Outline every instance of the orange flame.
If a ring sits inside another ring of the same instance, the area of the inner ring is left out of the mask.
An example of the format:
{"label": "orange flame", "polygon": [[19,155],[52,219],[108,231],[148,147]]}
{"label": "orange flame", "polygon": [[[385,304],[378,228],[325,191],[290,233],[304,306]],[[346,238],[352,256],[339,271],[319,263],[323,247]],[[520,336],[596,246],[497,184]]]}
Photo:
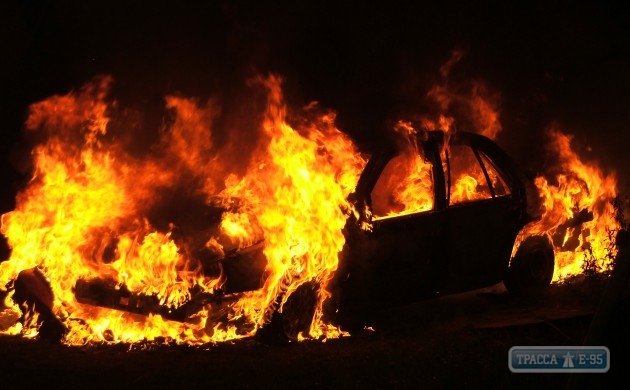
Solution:
{"label": "orange flame", "polygon": [[[319,115],[296,130],[288,125],[278,77],[257,80],[268,92],[268,104],[262,125],[264,143],[260,144],[245,176],[228,175],[224,182],[216,175],[226,171],[217,157],[222,153],[213,146],[211,135],[213,121],[219,113],[212,101],[204,106],[191,99],[169,96],[165,106],[174,113],[174,121],[162,134],[159,144],[139,160],[126,153],[122,138],[108,133],[111,123],[108,115],[117,105],[106,100],[111,78],[103,78],[65,96],[56,96],[32,105],[25,128],[46,133],[47,141],[33,150],[35,173],[27,188],[18,196],[16,210],[2,215],[1,231],[8,239],[12,250],[11,259],[0,264],[0,285],[7,285],[20,271],[37,267],[45,274],[54,295],[53,310],[69,330],[64,339],[67,344],[81,344],[94,341],[131,342],[165,337],[179,342],[196,343],[225,340],[250,334],[267,320],[268,310],[280,296],[284,299],[302,283],[313,279],[321,285],[319,308],[310,335],[334,335],[338,331],[321,322],[321,304],[326,297],[325,286],[336,266],[344,240],[341,229],[350,210],[345,198],[353,189],[364,162],[349,139],[334,126],[334,113]],[[157,297],[162,305],[177,308],[189,299],[192,288],[210,292],[224,284],[223,275],[205,276],[201,266],[189,254],[186,241],[172,238],[180,227],[173,221],[157,230],[150,221],[151,208],[162,201],[165,192],[184,187],[194,196],[203,195],[210,204],[222,185],[222,203],[230,204],[235,196],[241,199],[238,210],[225,211],[218,234],[204,241],[205,247],[221,256],[227,241],[241,249],[265,238],[264,253],[268,260],[267,277],[261,290],[246,294],[222,318],[210,304],[198,312],[196,321],[180,323],[165,320],[158,315],[142,316],[79,303],[72,292],[77,280],[98,278],[134,292]]]}
{"label": "orange flame", "polygon": [[[111,78],[103,77],[75,92],[33,104],[25,128],[45,134],[47,140],[33,150],[35,173],[27,188],[18,195],[16,209],[1,216],[0,232],[6,236],[12,249],[11,259],[0,264],[0,287],[15,279],[21,271],[38,267],[46,277],[54,294],[53,311],[69,330],[63,342],[78,345],[95,341],[128,342],[166,338],[187,344],[227,340],[250,335],[267,322],[272,309],[282,311],[290,294],[309,281],[319,285],[318,302],[310,331],[299,337],[333,337],[341,332],[322,321],[322,305],[329,294],[325,289],[337,266],[344,239],[342,229],[353,206],[347,200],[365,163],[350,139],[336,128],[334,112],[319,112],[315,103],[306,107],[303,115],[289,119],[278,76],[256,79],[253,85],[263,86],[267,97],[256,148],[242,158],[246,166],[235,169],[221,162],[236,149],[223,150],[213,143],[212,130],[220,111],[212,99],[204,105],[193,99],[168,95],[165,106],[172,112],[172,119],[161,133],[159,141],[136,158],[126,148],[133,126],[118,123],[120,135],[111,129],[117,103],[107,99]],[[543,217],[522,230],[515,247],[529,234],[547,234],[554,240],[557,263],[555,280],[580,272],[583,263],[591,258],[601,259],[600,268],[606,267],[611,259],[611,231],[618,228],[611,200],[617,195],[615,176],[604,174],[596,165],[583,162],[571,148],[571,138],[554,129],[549,147],[559,156],[559,172],[551,177],[538,177],[535,182],[543,199]],[[78,303],[73,290],[79,279],[101,279],[129,291],[157,297],[160,304],[175,310],[189,300],[192,289],[213,293],[227,282],[221,271],[209,276],[192,253],[193,240],[220,258],[230,251],[263,243],[267,265],[260,289],[246,293],[226,308],[207,303],[188,323],[168,321],[158,315],[144,316]],[[372,194],[373,201],[386,207],[372,210],[376,219],[429,210],[433,207],[432,165],[420,155],[416,130],[410,122],[399,121],[394,129],[406,139],[405,149],[385,169]],[[454,89],[446,77],[464,54],[457,52],[442,70],[443,82],[428,93],[442,110],[436,119],[422,118],[421,128],[446,130],[446,140],[442,154],[457,152],[448,143],[449,135],[465,122],[472,129],[493,139],[501,130],[496,97],[480,82],[467,83],[469,89]],[[189,239],[186,234],[203,230],[205,226],[186,229],[175,216],[156,216],[154,209],[180,192],[197,201],[226,206],[216,232]],[[457,203],[488,197],[483,171],[468,168],[474,161],[465,159],[463,167],[451,167],[450,202]],[[4,333],[37,334],[36,320],[30,319],[23,330],[16,326],[5,327]],[[487,172],[492,182],[499,180],[493,171]]]}
{"label": "orange flame", "polygon": [[[92,330],[107,328],[119,340],[129,341],[153,337],[158,331],[144,332],[144,328],[167,329],[171,326],[149,318],[142,321],[103,309],[78,304],[73,292],[76,281],[83,278],[103,277],[125,285],[135,291],[158,296],[163,303],[176,307],[187,298],[188,288],[197,285],[210,290],[214,281],[201,280],[198,274],[187,270],[185,258],[180,255],[169,234],[154,231],[146,219],[134,212],[146,202],[145,197],[154,185],[167,181],[169,175],[152,165],[135,162],[123,153],[119,146],[105,138],[108,124],[106,95],[111,79],[103,78],[96,83],[85,86],[80,92],[57,96],[33,105],[25,127],[31,131],[42,130],[50,135],[46,143],[33,149],[35,173],[26,190],[18,196],[16,210],[2,216],[2,233],[7,237],[12,248],[11,258],[0,265],[0,283],[6,284],[22,270],[39,267],[46,275],[54,296],[53,308],[57,316],[64,320],[70,330],[67,341],[71,343],[105,339],[104,333]],[[83,319],[81,325],[74,322],[76,318]],[[83,329],[85,323],[92,331]]]}
{"label": "orange flame", "polygon": [[411,123],[399,121],[394,129],[403,136],[405,142],[402,152],[394,158],[386,167],[373,189],[372,196],[374,207],[373,214],[375,220],[383,218],[425,211],[430,210],[433,206],[432,167],[431,163],[422,157],[422,153],[417,142],[417,131],[413,127]]}
{"label": "orange flame", "polygon": [[[551,153],[557,155],[559,162],[554,175],[537,177],[534,182],[542,199],[541,219],[526,226],[520,233],[515,242],[513,255],[526,236],[546,234],[552,239],[556,258],[556,266],[553,280],[558,281],[570,275],[582,273],[586,261],[595,261],[594,268],[601,271],[610,266],[616,254],[613,234],[620,228],[612,201],[617,197],[617,183],[614,173],[605,173],[593,162],[585,163],[571,147],[572,137],[554,129],[549,132],[551,141],[548,146]],[[438,107],[438,116],[419,118],[420,127],[429,130],[444,130],[445,142],[441,153],[442,161],[447,161],[447,154],[458,154],[460,166],[451,166],[450,204],[492,198],[485,177],[474,157],[462,155],[449,144],[450,135],[459,129],[476,132],[494,140],[502,129],[499,111],[499,95],[493,92],[478,80],[455,83],[449,79],[453,69],[467,54],[460,50],[455,50],[448,61],[440,69],[441,80],[426,94]],[[374,216],[390,216],[431,209],[431,188],[418,188],[414,175],[424,172],[420,182],[429,183],[432,179],[425,173],[430,171],[429,166],[412,166],[408,160],[404,165],[398,164],[396,171],[402,178],[386,170],[382,175],[401,185],[396,194],[408,190],[423,200],[424,207],[417,208],[411,200],[397,196],[394,202],[386,202],[377,198],[382,191],[376,191],[372,195],[375,204],[390,204],[386,210],[374,210]],[[494,188],[501,188],[499,176],[492,170],[487,171]],[[408,122],[398,122],[398,129],[406,129],[408,134],[417,132]]]}
{"label": "orange flame", "polygon": [[469,80],[460,84],[455,84],[449,79],[454,66],[464,59],[467,53],[462,50],[454,50],[446,63],[441,66],[440,71],[441,80],[433,86],[427,95],[431,100],[437,104],[439,114],[437,119],[423,118],[423,127],[432,130],[442,130],[448,132],[455,130],[454,126],[456,117],[458,125],[469,131],[474,131],[494,140],[502,130],[498,107],[499,94],[490,90],[483,81],[477,79]]}
{"label": "orange flame", "polygon": [[543,214],[541,219],[525,227],[517,239],[517,244],[527,236],[545,234],[551,237],[554,244],[556,259],[556,267],[553,280],[560,280],[568,276],[582,273],[584,262],[593,259],[597,261],[596,268],[604,270],[611,265],[616,254],[613,233],[620,228],[612,201],[617,197],[617,184],[615,174],[605,174],[596,164],[583,162],[571,146],[572,137],[554,129],[548,132],[551,140],[549,148],[558,155],[559,162],[558,167],[559,171],[551,181],[543,176],[536,177],[535,182],[543,201]]}
{"label": "orange flame", "polygon": [[[273,304],[278,296],[283,296],[280,309],[289,295],[303,283],[314,280],[325,287],[337,266],[339,253],[345,241],[342,231],[351,206],[346,199],[352,190],[365,163],[349,139],[334,126],[335,114],[329,113],[295,130],[286,121],[286,107],[283,103],[279,78],[273,76],[259,81],[269,90],[267,109],[264,116],[263,129],[268,142],[265,150],[254,159],[246,175],[239,181],[228,182],[223,195],[229,198],[234,196],[251,199],[251,213],[256,215],[264,233],[266,245],[264,252],[268,260],[269,277],[246,311],[258,313],[254,320],[261,326],[267,319],[265,309]],[[311,335],[318,337],[329,328],[321,323],[321,305],[328,294],[322,289],[315,320],[311,328]]]}

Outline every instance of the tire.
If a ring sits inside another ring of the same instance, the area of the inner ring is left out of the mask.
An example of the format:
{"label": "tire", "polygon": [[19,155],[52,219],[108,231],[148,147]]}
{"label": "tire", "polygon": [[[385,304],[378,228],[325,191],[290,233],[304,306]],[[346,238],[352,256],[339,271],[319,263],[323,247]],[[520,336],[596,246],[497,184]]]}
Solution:
{"label": "tire", "polygon": [[545,236],[530,236],[522,242],[507,271],[504,280],[505,287],[511,294],[520,294],[529,290],[543,288],[551,283],[553,277],[555,265],[555,257],[553,247],[551,241]]}
{"label": "tire", "polygon": [[272,344],[281,344],[298,340],[300,333],[307,336],[309,332],[314,316],[319,297],[319,283],[313,282],[306,282],[297,288],[289,297],[283,307],[281,312],[276,310],[272,315],[270,322],[257,331],[256,338],[261,341]]}

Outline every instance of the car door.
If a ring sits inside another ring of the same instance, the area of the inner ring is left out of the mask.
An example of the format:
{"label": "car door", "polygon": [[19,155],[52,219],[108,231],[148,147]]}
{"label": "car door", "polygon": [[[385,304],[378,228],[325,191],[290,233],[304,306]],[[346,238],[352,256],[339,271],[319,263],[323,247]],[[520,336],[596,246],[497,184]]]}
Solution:
{"label": "car door", "polygon": [[446,271],[447,245],[445,240],[448,235],[445,214],[444,178],[435,144],[429,141],[416,144],[405,150],[399,150],[368,164],[367,184],[359,185],[359,197],[365,198],[366,206],[363,212],[368,227],[357,233],[347,235],[348,243],[344,261],[345,266],[340,272],[346,276],[344,294],[355,302],[366,301],[372,304],[409,302],[433,295],[442,285]]}
{"label": "car door", "polygon": [[490,145],[489,141],[473,134],[464,134],[459,137],[454,137],[449,145],[443,149],[441,156],[444,163],[448,205],[447,209],[450,253],[447,278],[448,282],[444,287],[444,292],[449,293],[487,286],[501,281],[508,264],[513,244],[521,225],[522,214],[519,187],[510,176],[504,173],[510,168],[501,166],[500,158],[493,159],[495,148],[483,147]]}

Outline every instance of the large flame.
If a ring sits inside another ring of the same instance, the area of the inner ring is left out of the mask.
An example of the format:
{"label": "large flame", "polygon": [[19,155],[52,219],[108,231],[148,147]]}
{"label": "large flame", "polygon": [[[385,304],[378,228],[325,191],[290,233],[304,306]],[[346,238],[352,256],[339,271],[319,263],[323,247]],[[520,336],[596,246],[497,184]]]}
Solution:
{"label": "large flame", "polygon": [[[1,216],[1,231],[13,249],[9,260],[0,264],[0,286],[10,285],[21,271],[37,268],[46,277],[53,294],[52,310],[68,330],[63,341],[69,344],[166,339],[189,343],[220,341],[250,335],[270,320],[273,310],[282,311],[289,296],[306,282],[319,286],[317,307],[309,332],[301,336],[334,336],[341,331],[321,321],[323,303],[329,294],[325,288],[337,266],[344,241],[342,229],[353,207],[347,200],[365,163],[350,139],[336,128],[334,112],[321,112],[314,103],[289,120],[278,76],[254,79],[251,86],[263,88],[268,100],[256,126],[255,146],[245,145],[243,129],[229,129],[237,143],[219,147],[213,140],[213,128],[221,110],[213,99],[205,103],[179,96],[167,96],[165,106],[171,116],[152,144],[140,149],[132,147],[138,126],[108,95],[112,79],[105,77],[64,96],[54,96],[31,106],[25,130],[42,134],[43,141],[33,149],[34,176],[24,191],[18,195],[16,209]],[[612,232],[619,227],[611,201],[617,196],[615,175],[603,173],[594,163],[584,163],[571,147],[571,137],[558,130],[551,130],[549,149],[557,155],[558,163],[554,170],[534,180],[543,201],[542,218],[525,227],[517,239],[515,249],[527,235],[548,235],[554,243],[557,263],[554,281],[582,271],[584,264],[599,258],[598,269],[608,266],[614,255]],[[191,291],[213,294],[223,288],[227,279],[220,268],[209,274],[194,250],[200,246],[217,257],[258,245],[264,245],[265,273],[259,289],[247,292],[222,308],[209,303],[200,308],[193,321],[183,323],[164,320],[159,314],[145,316],[79,303],[74,292],[79,280],[101,280],[134,293],[158,298],[160,305],[177,310],[191,298]],[[441,70],[443,80],[427,94],[438,104],[438,115],[418,118],[419,128],[446,131],[442,159],[459,152],[448,143],[453,132],[466,128],[494,139],[502,128],[498,113],[497,96],[477,80],[464,88],[448,83],[448,72],[463,55],[458,51]],[[383,208],[371,210],[377,219],[430,210],[434,205],[431,163],[419,153],[418,131],[411,122],[399,121],[394,129],[405,139],[403,151],[386,167],[371,196]],[[476,159],[461,157],[459,166],[452,165],[448,192],[451,204],[491,197],[483,170],[475,169]],[[220,205],[223,210],[216,230],[208,236],[204,223],[186,225],[210,217],[201,215],[186,216],[188,204]],[[25,319],[4,332],[37,335],[35,318]],[[497,189],[501,179],[490,169],[486,173]],[[235,154],[241,162],[234,166]]]}
{"label": "large flame", "polygon": [[[224,181],[217,175],[226,171],[211,140],[213,121],[219,112],[213,102],[203,105],[192,99],[171,96],[166,98],[166,106],[175,116],[156,144],[136,158],[126,151],[134,125],[110,135],[110,111],[115,111],[116,103],[107,100],[111,78],[103,78],[64,96],[55,96],[31,106],[26,130],[43,133],[45,141],[34,149],[34,177],[18,198],[16,210],[2,215],[2,231],[12,247],[11,259],[0,264],[0,286],[8,285],[23,270],[38,268],[45,275],[54,296],[53,311],[69,330],[64,341],[73,345],[102,340],[131,342],[162,337],[182,342],[197,343],[222,340],[250,334],[267,320],[268,309],[306,281],[317,281],[321,287],[320,303],[311,332],[314,337],[332,330],[321,322],[321,303],[326,297],[326,283],[335,269],[344,240],[341,230],[350,207],[345,198],[353,189],[364,162],[351,142],[334,125],[334,113],[308,113],[313,119],[307,120],[296,130],[288,125],[278,77],[257,80],[267,90],[268,102],[261,128],[263,136],[245,176],[229,175]],[[232,307],[225,323],[211,324],[208,318],[213,316],[211,304],[202,309],[193,324],[166,321],[158,315],[141,316],[79,303],[73,292],[78,279],[109,280],[120,288],[158,298],[161,304],[175,309],[188,300],[192,289],[213,292],[224,283],[223,275],[206,276],[198,262],[189,253],[185,240],[175,240],[179,221],[163,221],[155,211],[174,191],[184,191],[196,200],[200,196],[213,203],[222,186],[221,203],[239,202],[238,209],[224,212],[218,235],[209,239],[205,246],[220,254],[227,242],[241,248],[265,239],[264,253],[268,260],[267,277],[261,290],[248,294]]]}
{"label": "large flame", "polygon": [[[264,252],[268,260],[268,268],[271,272],[262,289],[252,296],[252,300],[245,303],[248,312],[257,312],[255,322],[262,324],[267,318],[265,308],[275,304],[279,295],[283,298],[279,309],[290,294],[303,283],[314,280],[325,287],[337,266],[339,253],[345,241],[342,231],[351,206],[346,199],[356,184],[359,175],[365,163],[349,139],[334,126],[334,115],[330,113],[320,116],[314,121],[307,122],[296,130],[286,122],[286,108],[283,103],[278,78],[271,77],[260,81],[269,91],[267,109],[264,116],[263,129],[268,141],[266,148],[254,158],[245,176],[239,180],[230,179],[222,195],[228,198],[233,196],[251,199],[249,214],[256,216],[264,232],[266,245]],[[318,336],[328,328],[321,323],[321,305],[328,294],[322,288],[316,317],[311,329],[311,335]],[[246,217],[240,227],[245,230],[250,220]]]}
{"label": "large flame", "polygon": [[572,137],[556,129],[550,129],[549,134],[550,140],[549,149],[556,153],[558,158],[557,172],[549,177],[539,176],[534,180],[543,200],[543,213],[541,219],[525,227],[517,239],[517,244],[529,235],[546,234],[551,238],[555,248],[556,262],[554,280],[560,280],[568,276],[582,273],[586,265],[601,272],[611,266],[616,254],[614,233],[620,228],[613,202],[617,196],[617,186],[615,174],[603,172],[595,163],[582,161],[571,145]]}
{"label": "large flame", "polygon": [[[609,269],[616,255],[614,234],[621,227],[613,204],[618,194],[615,173],[605,173],[594,161],[584,162],[574,150],[571,144],[573,138],[557,128],[548,130],[549,140],[547,147],[551,155],[556,155],[557,163],[548,169],[547,174],[536,177],[534,183],[542,200],[541,218],[527,225],[520,233],[514,245],[513,254],[524,239],[532,235],[547,235],[553,243],[556,261],[553,281],[559,281],[569,276],[582,273],[585,268],[596,271]],[[451,204],[492,198],[487,181],[474,156],[463,155],[461,150],[455,150],[450,143],[450,135],[459,130],[473,131],[495,140],[503,128],[500,120],[498,95],[489,88],[480,80],[467,80],[462,83],[454,83],[450,77],[453,67],[463,59],[466,53],[456,49],[449,59],[440,69],[440,80],[430,90],[426,96],[437,106],[435,116],[420,116],[416,118],[420,129],[445,131],[445,141],[441,155],[442,161],[446,161],[449,154],[459,156],[459,166],[454,165],[451,158],[451,180],[449,192]],[[425,184],[430,182],[430,164],[424,161],[415,153],[403,153],[396,158],[394,164],[388,165],[372,196],[379,196],[378,185],[389,180],[399,184],[393,202],[374,201],[379,204],[389,204],[385,210],[374,210],[374,216],[393,216],[431,209],[433,203],[431,187]],[[418,133],[411,123],[399,121],[396,129],[408,138]],[[504,187],[498,174],[487,164],[488,174],[495,192]]]}
{"label": "large flame", "polygon": [[403,143],[401,153],[394,157],[390,163],[386,166],[381,176],[375,185],[371,195],[374,207],[372,211],[375,220],[390,217],[426,211],[432,209],[433,205],[432,164],[422,156],[422,150],[418,144],[418,132],[410,122],[399,121],[395,127],[395,131],[403,137]]}

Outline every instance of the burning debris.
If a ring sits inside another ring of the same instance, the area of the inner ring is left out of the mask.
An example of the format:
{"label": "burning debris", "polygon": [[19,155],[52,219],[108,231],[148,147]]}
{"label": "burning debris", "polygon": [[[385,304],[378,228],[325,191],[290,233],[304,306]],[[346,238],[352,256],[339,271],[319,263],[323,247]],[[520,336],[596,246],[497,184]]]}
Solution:
{"label": "burning debris", "polygon": [[[276,328],[295,339],[339,336],[343,331],[325,316],[324,309],[339,302],[338,290],[346,284],[358,286],[358,292],[339,295],[349,302],[370,295],[374,272],[391,277],[391,293],[405,285],[381,262],[399,253],[401,258],[426,258],[431,267],[426,287],[409,278],[409,289],[401,288],[411,298],[502,281],[510,257],[529,236],[552,244],[556,261],[554,281],[579,272],[587,254],[603,259],[609,247],[610,231],[618,227],[610,201],[617,196],[615,178],[580,160],[571,147],[571,138],[558,131],[550,132],[552,150],[559,155],[558,174],[537,177],[526,190],[527,179],[515,170],[510,159],[489,139],[455,130],[456,115],[448,116],[453,104],[474,117],[471,127],[493,139],[501,130],[496,107],[481,84],[475,84],[471,99],[451,92],[447,83],[431,92],[443,113],[437,118],[397,122],[399,150],[367,162],[350,139],[335,127],[335,115],[310,106],[296,119],[287,114],[279,77],[257,78],[251,86],[263,88],[267,101],[258,127],[257,143],[234,170],[230,165],[236,146],[215,144],[212,131],[220,111],[213,99],[202,105],[194,99],[168,96],[165,105],[171,116],[155,143],[132,153],[136,125],[124,123],[125,113],[109,96],[111,78],[101,78],[77,91],[32,104],[25,130],[41,133],[44,141],[33,149],[34,177],[17,199],[16,209],[3,215],[1,229],[12,249],[10,260],[0,263],[0,286],[7,286],[7,307],[2,313],[5,333],[46,334],[72,345],[96,342],[132,342],[165,338],[180,343],[197,344],[245,337]],[[450,242],[438,235],[450,229],[437,216],[441,212],[461,213],[473,204],[475,217],[494,221],[496,211],[481,204],[512,208],[514,220],[507,228],[497,222],[495,229],[509,233],[500,247],[480,240],[444,253]],[[430,216],[418,227],[422,238],[430,237],[442,248],[422,251],[405,243],[378,247],[380,236],[394,234],[383,227],[411,221],[419,215]],[[486,268],[453,270],[454,258],[485,246],[493,250]],[[365,276],[359,278],[365,251],[381,256]],[[234,142],[241,142],[242,129],[230,129]],[[531,187],[542,199],[542,208],[537,210]],[[396,271],[405,273],[409,262]],[[448,254],[450,263],[439,261]]]}

